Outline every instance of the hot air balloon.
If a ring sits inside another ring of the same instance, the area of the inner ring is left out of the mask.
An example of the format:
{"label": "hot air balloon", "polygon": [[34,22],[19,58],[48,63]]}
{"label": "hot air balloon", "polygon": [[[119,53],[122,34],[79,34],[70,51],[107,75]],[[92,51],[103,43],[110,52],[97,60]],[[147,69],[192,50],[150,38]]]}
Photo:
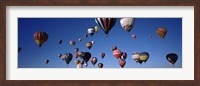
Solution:
{"label": "hot air balloon", "polygon": [[163,39],[164,39],[167,33],[167,29],[162,27],[161,27],[157,29],[156,33]]}
{"label": "hot air balloon", "polygon": [[125,31],[130,32],[133,27],[133,25],[135,21],[135,19],[133,18],[121,18],[120,21],[120,23],[122,27]]}
{"label": "hot air balloon", "polygon": [[71,46],[74,46],[75,45],[75,41],[71,41],[69,42]]}
{"label": "hot air balloon", "polygon": [[74,61],[77,66],[80,62],[80,60],[76,60]]}
{"label": "hot air balloon", "polygon": [[89,36],[86,34],[85,33],[84,38],[87,38]]}
{"label": "hot air balloon", "polygon": [[97,63],[98,59],[96,57],[92,57],[90,60],[93,65],[93,66]]}
{"label": "hot air balloon", "polygon": [[82,38],[79,38],[79,41],[82,42]]}
{"label": "hot air balloon", "polygon": [[20,49],[22,48],[18,47],[18,53],[22,50]]}
{"label": "hot air balloon", "polygon": [[120,59],[125,60],[127,57],[127,53],[126,52],[122,52],[122,54],[120,58]]}
{"label": "hot air balloon", "polygon": [[78,53],[75,53],[74,56],[77,60],[78,57]]}
{"label": "hot air balloon", "polygon": [[58,56],[60,59],[62,56],[62,54],[59,53]]}
{"label": "hot air balloon", "polygon": [[141,52],[140,55],[140,60],[144,62],[146,62],[149,58],[149,53],[147,52]]}
{"label": "hot air balloon", "polygon": [[92,44],[93,43],[90,42],[86,43],[87,48],[90,49],[91,49],[92,45]]}
{"label": "hot air balloon", "polygon": [[74,48],[74,51],[77,52],[80,50],[78,48]]}
{"label": "hot air balloon", "polygon": [[105,53],[101,52],[100,55],[101,58],[103,59],[105,57]]}
{"label": "hot air balloon", "polygon": [[141,65],[143,61],[141,60],[138,61]]}
{"label": "hot air balloon", "polygon": [[122,54],[120,50],[117,49],[113,51],[113,53],[114,57],[118,59],[119,58],[120,58]]}
{"label": "hot air balloon", "polygon": [[166,58],[170,63],[174,65],[176,62],[178,58],[178,55],[174,53],[170,53],[168,54],[167,54]]}
{"label": "hot air balloon", "polygon": [[57,43],[62,44],[62,40],[58,40],[60,41]]}
{"label": "hot air balloon", "polygon": [[133,33],[132,38],[135,39],[136,37],[135,33],[134,35]]}
{"label": "hot air balloon", "polygon": [[44,32],[36,32],[34,35],[34,39],[38,46],[41,47],[48,39],[48,34]]}
{"label": "hot air balloon", "polygon": [[96,42],[92,41],[90,42],[93,44]]}
{"label": "hot air balloon", "polygon": [[121,60],[120,58],[119,63],[119,64],[123,69],[126,63],[126,61],[125,60]]}
{"label": "hot air balloon", "polygon": [[116,18],[96,18],[95,20],[96,22],[102,29],[106,35],[106,37],[111,29],[112,29],[116,22]]}
{"label": "hot air balloon", "polygon": [[92,37],[94,35],[95,31],[94,27],[90,27],[89,29],[88,27],[88,35],[89,33]]}
{"label": "hot air balloon", "polygon": [[95,32],[97,33],[99,29],[98,26],[93,27],[95,28]]}
{"label": "hot air balloon", "polygon": [[73,57],[74,56],[70,53],[65,53],[64,56],[65,56],[65,60],[64,60],[67,65],[70,63]]}
{"label": "hot air balloon", "polygon": [[117,48],[118,47],[114,46],[112,47],[112,51],[116,50]]}
{"label": "hot air balloon", "polygon": [[48,64],[49,62],[49,60],[47,58],[45,61],[45,64]]}
{"label": "hot air balloon", "polygon": [[77,55],[78,53],[78,57],[83,58],[84,58],[84,52],[78,52]]}
{"label": "hot air balloon", "polygon": [[103,68],[103,63],[99,63],[98,66],[99,68]]}
{"label": "hot air balloon", "polygon": [[140,54],[136,52],[135,51],[132,55],[132,58],[137,62],[139,62],[140,58]]}
{"label": "hot air balloon", "polygon": [[88,52],[85,52],[84,55],[83,59],[86,63],[90,60],[91,56],[92,55]]}

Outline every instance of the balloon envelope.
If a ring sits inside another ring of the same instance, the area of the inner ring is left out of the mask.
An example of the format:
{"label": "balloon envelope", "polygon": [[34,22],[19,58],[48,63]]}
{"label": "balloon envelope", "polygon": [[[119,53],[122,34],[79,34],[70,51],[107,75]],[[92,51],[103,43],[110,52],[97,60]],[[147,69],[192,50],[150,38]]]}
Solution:
{"label": "balloon envelope", "polygon": [[74,46],[75,45],[75,41],[71,41],[69,42],[71,46]]}
{"label": "balloon envelope", "polygon": [[116,22],[116,18],[96,18],[95,20],[98,25],[99,25],[106,35],[108,34],[111,29],[112,29]]}
{"label": "balloon envelope", "polygon": [[38,32],[34,33],[34,39],[38,46],[41,47],[48,39],[48,34],[45,32]]}
{"label": "balloon envelope", "polygon": [[157,29],[156,33],[163,39],[164,39],[167,33],[167,29],[162,27],[161,27]]}
{"label": "balloon envelope", "polygon": [[113,53],[114,57],[118,59],[119,58],[120,58],[122,54],[120,50],[117,49],[113,51]]}
{"label": "balloon envelope", "polygon": [[127,57],[127,53],[126,52],[122,52],[122,54],[120,58],[120,59],[125,60]]}
{"label": "balloon envelope", "polygon": [[101,52],[100,55],[101,58],[103,59],[105,57],[105,53]]}
{"label": "balloon envelope", "polygon": [[84,55],[83,59],[86,63],[90,60],[91,56],[92,55],[88,52],[85,52]]}
{"label": "balloon envelope", "polygon": [[139,53],[135,52],[132,54],[132,58],[137,62],[139,62],[140,58],[140,57]]}
{"label": "balloon envelope", "polygon": [[95,31],[94,27],[90,27],[89,29],[88,27],[88,35],[89,33],[92,37],[94,35]]}
{"label": "balloon envelope", "polygon": [[90,60],[93,65],[95,65],[97,63],[98,59],[96,57],[92,57]]}
{"label": "balloon envelope", "polygon": [[122,27],[125,31],[130,32],[133,27],[134,22],[134,18],[121,18],[120,21],[120,23]]}
{"label": "balloon envelope", "polygon": [[125,60],[121,60],[120,58],[119,63],[119,64],[123,69],[126,63],[126,61]]}
{"label": "balloon envelope", "polygon": [[176,62],[178,58],[178,55],[174,53],[170,53],[168,54],[167,54],[166,58],[170,63],[174,65]]}
{"label": "balloon envelope", "polygon": [[60,41],[57,43],[62,44],[62,40],[58,40]]}
{"label": "balloon envelope", "polygon": [[90,42],[86,43],[87,48],[90,49],[91,49],[92,45],[92,44],[93,43]]}
{"label": "balloon envelope", "polygon": [[98,66],[99,68],[103,68],[103,63],[99,63]]}
{"label": "balloon envelope", "polygon": [[116,50],[117,48],[117,46],[112,46],[112,51]]}
{"label": "balloon envelope", "polygon": [[149,58],[149,53],[147,52],[141,52],[140,55],[140,60],[144,62],[146,62]]}

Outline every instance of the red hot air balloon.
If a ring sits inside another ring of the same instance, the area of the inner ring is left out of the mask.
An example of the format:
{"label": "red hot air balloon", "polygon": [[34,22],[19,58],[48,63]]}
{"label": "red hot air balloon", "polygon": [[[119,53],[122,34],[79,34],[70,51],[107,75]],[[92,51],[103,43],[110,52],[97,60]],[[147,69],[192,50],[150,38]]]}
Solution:
{"label": "red hot air balloon", "polygon": [[117,49],[113,51],[113,53],[114,57],[118,59],[119,58],[120,58],[122,54],[120,50]]}
{"label": "red hot air balloon", "polygon": [[125,60],[121,60],[120,58],[119,63],[119,64],[123,69],[126,63],[126,61]]}
{"label": "red hot air balloon", "polygon": [[113,27],[115,24],[117,19],[115,18],[96,18],[95,20],[96,22],[102,29],[106,35],[107,36],[109,32]]}
{"label": "red hot air balloon", "polygon": [[34,35],[34,39],[38,46],[41,47],[48,39],[48,34],[44,32],[36,32]]}

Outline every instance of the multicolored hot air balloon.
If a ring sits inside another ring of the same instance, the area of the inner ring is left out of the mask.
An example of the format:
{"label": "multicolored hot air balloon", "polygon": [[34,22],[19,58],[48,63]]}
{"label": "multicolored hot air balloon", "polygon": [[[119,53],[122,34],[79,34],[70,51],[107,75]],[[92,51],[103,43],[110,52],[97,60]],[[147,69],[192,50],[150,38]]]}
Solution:
{"label": "multicolored hot air balloon", "polygon": [[96,22],[102,29],[106,35],[106,37],[111,29],[112,29],[116,22],[116,18],[96,18],[95,20]]}
{"label": "multicolored hot air balloon", "polygon": [[132,55],[132,58],[137,62],[141,61],[140,60],[140,54],[136,52],[135,51]]}
{"label": "multicolored hot air balloon", "polygon": [[94,27],[90,27],[89,29],[88,27],[88,35],[89,33],[92,37],[94,35],[95,31]]}
{"label": "multicolored hot air balloon", "polygon": [[87,42],[89,43],[86,43],[87,48],[90,49],[91,49],[91,48],[93,44],[91,42]]}
{"label": "multicolored hot air balloon", "polygon": [[98,66],[99,68],[103,68],[103,63],[99,63]]}
{"label": "multicolored hot air balloon", "polygon": [[80,50],[78,48],[74,48],[74,52],[78,52]]}
{"label": "multicolored hot air balloon", "polygon": [[36,32],[34,35],[34,39],[38,46],[41,47],[48,39],[48,34],[44,32]]}
{"label": "multicolored hot air balloon", "polygon": [[75,45],[75,41],[71,41],[69,42],[71,46],[74,46]]}
{"label": "multicolored hot air balloon", "polygon": [[112,52],[113,51],[117,49],[117,46],[113,46],[112,48]]}
{"label": "multicolored hot air balloon", "polygon": [[84,58],[84,52],[78,52],[77,55],[78,53],[78,57],[83,58]]}
{"label": "multicolored hot air balloon", "polygon": [[163,39],[164,39],[167,33],[167,29],[162,27],[161,27],[157,29],[156,33]]}
{"label": "multicolored hot air balloon", "polygon": [[60,41],[57,43],[62,44],[62,40],[58,40]]}
{"label": "multicolored hot air balloon", "polygon": [[120,58],[122,54],[120,50],[117,49],[113,51],[113,53],[114,57],[118,59],[119,58]]}
{"label": "multicolored hot air balloon", "polygon": [[96,57],[92,57],[90,60],[93,65],[93,66],[97,63],[98,59]]}
{"label": "multicolored hot air balloon", "polygon": [[144,62],[146,62],[149,58],[149,53],[147,52],[141,52],[140,55],[140,60]]}
{"label": "multicolored hot air balloon", "polygon": [[95,28],[95,32],[97,33],[99,29],[99,27],[97,26],[93,27]]}
{"label": "multicolored hot air balloon", "polygon": [[136,37],[135,33],[134,35],[133,33],[132,38],[135,39]]}
{"label": "multicolored hot air balloon", "polygon": [[121,60],[120,58],[119,63],[119,64],[123,69],[126,63],[126,61],[125,60]]}
{"label": "multicolored hot air balloon", "polygon": [[135,19],[133,18],[121,18],[120,21],[120,23],[122,27],[125,31],[130,32],[133,27],[133,25],[135,21]]}
{"label": "multicolored hot air balloon", "polygon": [[105,53],[103,52],[102,53],[101,51],[100,56],[102,59],[105,57]]}
{"label": "multicolored hot air balloon", "polygon": [[166,58],[170,63],[174,65],[176,62],[178,58],[178,55],[174,53],[170,53],[168,54],[167,54]]}
{"label": "multicolored hot air balloon", "polygon": [[70,53],[65,53],[63,56],[66,58],[64,60],[67,65],[70,63],[73,57],[74,56]]}
{"label": "multicolored hot air balloon", "polygon": [[49,60],[47,58],[45,61],[45,64],[48,64],[49,62]]}
{"label": "multicolored hot air balloon", "polygon": [[122,54],[120,58],[120,59],[125,60],[127,57],[127,53],[126,52],[122,52]]}

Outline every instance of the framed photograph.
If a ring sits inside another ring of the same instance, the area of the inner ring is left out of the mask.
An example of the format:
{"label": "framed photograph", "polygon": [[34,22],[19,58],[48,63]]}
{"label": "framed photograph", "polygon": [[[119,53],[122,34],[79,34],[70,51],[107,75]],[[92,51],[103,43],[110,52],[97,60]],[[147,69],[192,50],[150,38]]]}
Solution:
{"label": "framed photograph", "polygon": [[1,11],[2,16],[0,16],[1,22],[1,41],[0,76],[1,80],[0,85],[4,86],[11,85],[28,85],[32,86],[39,85],[43,86],[44,85],[75,85],[79,86],[83,85],[132,85],[142,85],[146,86],[151,85],[162,85],[166,86],[170,85],[174,86],[181,85],[192,86],[200,85],[199,79],[200,75],[199,66],[200,68],[199,57],[199,23],[199,0],[171,1],[155,0],[155,2],[147,1],[125,1],[119,0],[95,1],[97,0],[87,2],[82,0],[70,1],[39,1],[35,0],[29,1],[24,0],[18,1],[12,0],[10,1],[1,1]]}

